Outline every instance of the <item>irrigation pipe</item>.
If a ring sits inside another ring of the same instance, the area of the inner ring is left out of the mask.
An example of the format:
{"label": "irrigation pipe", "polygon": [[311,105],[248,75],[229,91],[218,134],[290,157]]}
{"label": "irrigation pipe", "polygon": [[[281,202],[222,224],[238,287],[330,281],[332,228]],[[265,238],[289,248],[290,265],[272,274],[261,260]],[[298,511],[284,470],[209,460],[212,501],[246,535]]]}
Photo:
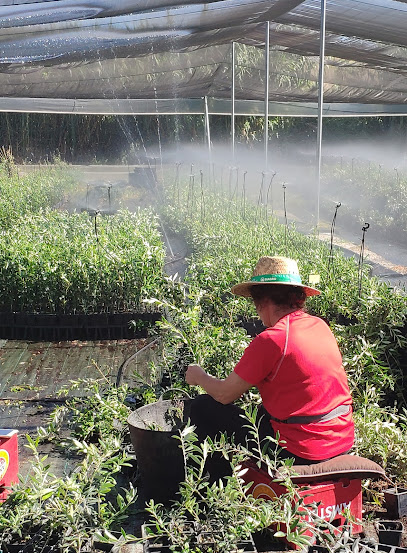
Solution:
{"label": "irrigation pipe", "polygon": [[164,267],[173,263],[180,261],[185,260],[185,255],[181,255],[181,256],[176,257],[164,263]]}
{"label": "irrigation pipe", "polygon": [[170,254],[171,257],[174,257],[174,253],[167,235],[166,231],[162,222],[160,218],[160,224],[162,232],[164,236],[165,241],[168,247]]}
{"label": "irrigation pipe", "polygon": [[160,339],[161,338],[157,338],[133,354],[127,359],[125,360],[119,368],[117,377],[116,382],[116,386],[117,388],[120,384],[121,379],[123,374],[127,368],[130,363],[135,359],[136,359],[138,355],[150,348],[154,345],[159,343]]}
{"label": "irrigation pipe", "polygon": [[319,233],[320,203],[321,179],[322,153],[322,142],[323,120],[324,90],[324,77],[325,55],[326,20],[326,0],[320,0],[320,41],[319,62],[318,85],[318,107],[317,130],[316,167],[317,186],[316,195],[316,212],[315,216],[316,229]]}
{"label": "irrigation pipe", "polygon": [[71,397],[66,397],[62,398],[60,397],[52,398],[54,397],[34,398],[18,398],[14,397],[12,398],[4,397],[0,397],[0,403],[4,403],[11,402],[15,404],[9,407],[16,407],[15,402],[29,403],[65,403]]}

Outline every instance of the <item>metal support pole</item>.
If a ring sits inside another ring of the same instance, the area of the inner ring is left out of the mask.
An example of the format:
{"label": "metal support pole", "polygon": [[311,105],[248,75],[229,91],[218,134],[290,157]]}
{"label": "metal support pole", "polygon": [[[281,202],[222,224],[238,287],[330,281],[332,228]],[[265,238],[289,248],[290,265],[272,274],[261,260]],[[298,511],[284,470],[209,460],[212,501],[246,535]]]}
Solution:
{"label": "metal support pole", "polygon": [[266,22],[265,39],[265,86],[264,109],[265,114],[264,117],[264,142],[265,164],[265,171],[269,170],[268,169],[268,130],[269,108],[269,85],[270,63],[270,23],[269,21]]}
{"label": "metal support pole", "polygon": [[231,138],[232,160],[233,165],[235,161],[235,42],[232,42],[231,57]]}
{"label": "metal support pole", "polygon": [[211,182],[212,166],[212,149],[211,144],[210,125],[209,118],[208,103],[207,96],[204,97],[205,117],[205,128],[208,147],[209,170],[209,182]]}
{"label": "metal support pole", "polygon": [[318,233],[320,210],[320,199],[321,177],[322,147],[322,134],[324,89],[324,70],[325,48],[326,7],[326,0],[320,0],[320,42],[319,65],[318,90],[318,112],[317,131],[316,174],[316,179],[317,183],[316,190],[316,229]]}

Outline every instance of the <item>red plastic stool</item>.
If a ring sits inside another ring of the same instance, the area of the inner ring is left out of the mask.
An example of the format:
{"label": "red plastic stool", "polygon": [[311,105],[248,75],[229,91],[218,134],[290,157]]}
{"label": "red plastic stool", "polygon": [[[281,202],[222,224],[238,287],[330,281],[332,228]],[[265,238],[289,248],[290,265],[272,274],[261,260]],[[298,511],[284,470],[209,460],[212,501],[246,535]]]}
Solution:
{"label": "red plastic stool", "polygon": [[[304,507],[313,503],[319,517],[329,522],[340,530],[344,524],[349,524],[345,511],[356,521],[351,524],[351,530],[353,534],[359,533],[363,530],[361,525],[362,513],[362,493],[361,482],[363,478],[382,479],[387,479],[384,469],[372,461],[361,457],[350,455],[343,455],[330,460],[313,465],[295,465],[291,468],[296,474],[290,477],[291,481],[298,486],[298,494],[303,500]],[[246,484],[251,484],[248,492],[257,498],[273,499],[287,493],[286,487],[281,484],[283,477],[281,473],[277,472],[271,476],[264,470],[258,467],[255,462],[248,460],[242,466],[247,469],[242,478]],[[304,510],[303,519],[312,522],[312,517]],[[312,530],[305,531],[305,535],[312,536]],[[297,548],[285,540],[293,549]]]}
{"label": "red plastic stool", "polygon": [[10,492],[9,486],[18,483],[19,462],[18,459],[18,430],[12,429],[0,429],[0,502],[4,502],[6,499]]}

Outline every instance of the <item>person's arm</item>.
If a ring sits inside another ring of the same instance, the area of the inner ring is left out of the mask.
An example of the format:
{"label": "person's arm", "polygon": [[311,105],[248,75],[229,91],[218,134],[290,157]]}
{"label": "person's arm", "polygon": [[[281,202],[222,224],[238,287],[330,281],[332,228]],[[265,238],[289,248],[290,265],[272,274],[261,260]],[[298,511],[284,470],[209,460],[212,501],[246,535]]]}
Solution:
{"label": "person's arm", "polygon": [[207,373],[198,365],[189,365],[186,374],[186,382],[191,385],[197,385],[204,389],[213,399],[225,405],[231,403],[240,397],[245,392],[253,386],[245,381],[234,372],[232,372],[224,379],[219,379],[212,376]]}

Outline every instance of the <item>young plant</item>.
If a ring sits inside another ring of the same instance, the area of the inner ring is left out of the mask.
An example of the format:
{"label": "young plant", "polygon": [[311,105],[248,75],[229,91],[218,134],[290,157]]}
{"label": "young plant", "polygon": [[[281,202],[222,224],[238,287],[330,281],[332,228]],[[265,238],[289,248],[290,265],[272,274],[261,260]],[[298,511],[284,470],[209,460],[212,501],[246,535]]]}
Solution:
{"label": "young plant", "polygon": [[[168,508],[150,501],[146,509],[150,516],[147,527],[147,539],[165,541],[173,551],[203,553],[209,546],[211,552],[238,551],[239,545],[259,531],[267,532],[271,540],[282,537],[297,546],[303,547],[310,544],[315,536],[323,535],[327,531],[333,535],[333,529],[330,524],[319,519],[315,514],[315,505],[305,505],[304,500],[298,493],[298,488],[291,483],[290,474],[295,473],[295,467],[290,468],[290,461],[285,463],[285,475],[279,479],[286,492],[270,501],[250,494],[251,483],[245,483],[243,477],[247,470],[243,463],[249,458],[253,460],[274,478],[279,466],[277,441],[270,437],[265,443],[261,443],[256,422],[257,418],[256,408],[248,409],[242,423],[248,427],[250,449],[236,444],[222,434],[216,442],[208,438],[198,445],[193,427],[185,426],[178,437],[183,454],[186,477],[180,486],[178,497]],[[231,474],[216,482],[210,482],[206,470],[207,461],[212,454],[223,456],[230,461]],[[267,455],[269,450],[277,452],[272,456]]]}
{"label": "young plant", "polygon": [[51,472],[46,456],[41,457],[38,451],[39,437],[33,439],[27,436],[28,445],[33,455],[32,469],[26,479],[15,487],[0,511],[0,541],[3,547],[18,544],[23,549],[46,552],[58,550],[62,553],[71,553],[75,551],[82,551],[92,547],[96,531],[103,529],[107,531],[119,530],[122,522],[127,518],[129,510],[137,498],[136,490],[130,485],[122,493],[115,491],[116,483],[115,477],[128,463],[127,457],[120,449],[120,440],[115,444],[115,448],[100,442],[99,446],[76,441],[72,442],[79,453],[83,454],[83,459],[69,476],[58,477]]}

